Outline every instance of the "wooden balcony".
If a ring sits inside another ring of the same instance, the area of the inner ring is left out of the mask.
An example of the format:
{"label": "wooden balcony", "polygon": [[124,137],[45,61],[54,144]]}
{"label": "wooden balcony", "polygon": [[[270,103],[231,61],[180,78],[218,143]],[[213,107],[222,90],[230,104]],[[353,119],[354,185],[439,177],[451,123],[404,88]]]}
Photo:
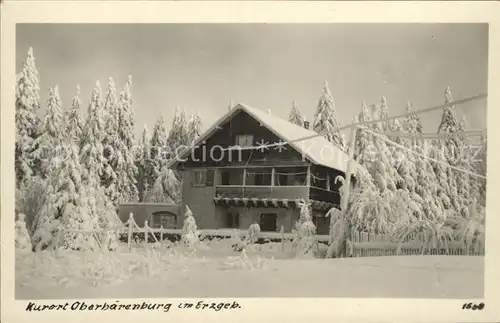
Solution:
{"label": "wooden balcony", "polygon": [[288,206],[288,202],[295,202],[302,199],[312,201],[313,209],[328,209],[332,207],[338,207],[340,203],[340,196],[338,192],[325,190],[321,188],[305,186],[253,186],[231,185],[222,185],[216,187],[216,194],[215,199],[219,202],[231,203],[234,202],[237,206],[240,202],[244,205],[251,202],[256,206],[263,204],[265,206],[279,205]]}
{"label": "wooden balcony", "polygon": [[339,206],[340,204],[340,197],[339,192],[335,191],[329,191],[325,189],[316,187],[310,187],[310,189],[309,198],[312,200],[331,203],[331,204]]}
{"label": "wooden balcony", "polygon": [[300,199],[307,199],[309,196],[309,187],[305,186],[254,186],[226,185],[216,186],[216,196],[227,198],[241,198],[251,199],[255,198],[260,199],[287,199],[291,200]]}

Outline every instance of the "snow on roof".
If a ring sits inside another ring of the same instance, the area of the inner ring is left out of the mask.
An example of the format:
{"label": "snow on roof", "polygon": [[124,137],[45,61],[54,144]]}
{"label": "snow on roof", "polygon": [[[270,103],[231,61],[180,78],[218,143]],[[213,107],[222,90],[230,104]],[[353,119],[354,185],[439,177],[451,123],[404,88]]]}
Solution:
{"label": "snow on roof", "polygon": [[[210,128],[205,133],[200,136],[195,144],[196,145],[205,140],[214,133],[223,122],[241,110],[246,112],[264,126],[272,132],[284,142],[291,142],[288,144],[301,154],[315,164],[338,170],[345,173],[347,168],[348,155],[338,147],[322,136],[314,136],[318,134],[314,131],[310,130],[268,113],[241,103],[239,103],[222,117]],[[355,173],[360,166],[355,161],[351,172]],[[305,140],[294,142],[289,141],[299,140],[304,137],[312,137]],[[168,165],[171,167],[178,163],[177,159]],[[179,159],[184,158],[188,151],[185,151]]]}

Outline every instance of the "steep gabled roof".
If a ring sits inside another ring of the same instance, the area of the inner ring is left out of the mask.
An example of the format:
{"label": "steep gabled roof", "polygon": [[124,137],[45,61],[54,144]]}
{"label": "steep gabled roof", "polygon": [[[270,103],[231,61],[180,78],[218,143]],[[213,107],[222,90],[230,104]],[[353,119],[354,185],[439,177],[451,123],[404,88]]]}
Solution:
{"label": "steep gabled roof", "polygon": [[[289,145],[314,164],[338,170],[345,173],[347,168],[348,155],[338,147],[330,142],[322,136],[316,136],[316,132],[297,125],[268,113],[248,106],[240,103],[223,116],[211,127],[203,134],[199,137],[194,145],[197,145],[204,141],[212,135],[219,129],[220,125],[240,111],[245,111],[263,126],[280,138],[284,142],[290,142]],[[190,150],[185,150],[178,159],[184,159],[188,154]],[[360,164],[354,162],[352,172],[355,173]],[[172,167],[179,163],[178,160],[174,160],[167,166]],[[305,137],[313,137],[304,140],[292,142]]]}

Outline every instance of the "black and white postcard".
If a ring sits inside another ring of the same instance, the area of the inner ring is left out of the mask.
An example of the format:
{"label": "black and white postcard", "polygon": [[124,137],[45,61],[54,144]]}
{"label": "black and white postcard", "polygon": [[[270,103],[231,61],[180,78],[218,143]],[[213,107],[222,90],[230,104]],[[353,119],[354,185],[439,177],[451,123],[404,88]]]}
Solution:
{"label": "black and white postcard", "polygon": [[2,318],[4,322],[76,320],[231,321],[293,320],[448,321],[494,321],[499,319],[498,305],[497,195],[498,133],[498,88],[499,46],[498,7],[496,3],[258,2],[5,2],[2,9],[2,196]]}

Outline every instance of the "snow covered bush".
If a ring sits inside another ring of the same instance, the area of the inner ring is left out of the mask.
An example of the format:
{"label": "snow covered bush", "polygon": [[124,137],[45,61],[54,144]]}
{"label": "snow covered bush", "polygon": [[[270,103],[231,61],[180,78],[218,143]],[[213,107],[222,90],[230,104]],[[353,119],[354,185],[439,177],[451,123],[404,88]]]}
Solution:
{"label": "snow covered bush", "polygon": [[452,246],[449,244],[455,243],[454,249],[457,249],[457,243],[463,254],[467,254],[474,250],[478,251],[485,246],[485,236],[484,213],[476,213],[473,217],[469,218],[455,217],[451,217],[444,219],[438,219],[434,220],[426,219],[416,221],[408,225],[401,226],[394,232],[394,239],[400,243],[414,239],[419,239],[422,243],[422,254],[443,250],[448,254]]}
{"label": "snow covered bush", "polygon": [[181,243],[189,249],[193,249],[200,245],[199,234],[196,222],[192,212],[187,204],[186,206],[185,217],[182,230]]}
{"label": "snow covered bush", "polygon": [[309,203],[302,200],[300,206],[300,216],[296,226],[297,237],[295,242],[296,248],[296,257],[310,256],[314,256],[317,246],[316,240],[313,238],[316,233],[316,227],[312,220],[311,212]]}
{"label": "snow covered bush", "polygon": [[248,256],[246,249],[242,249],[241,254],[235,257],[228,257],[224,262],[224,267],[228,269],[247,270],[263,269],[267,268],[268,262],[267,260],[259,256],[251,257]]}
{"label": "snow covered bush", "polygon": [[21,184],[20,188],[16,190],[16,199],[15,204],[16,213],[21,213],[25,215],[25,220],[28,232],[33,233],[33,222],[36,217],[41,211],[46,199],[46,182],[38,176],[30,176]]}
{"label": "snow covered bush", "polygon": [[95,206],[98,218],[99,228],[103,229],[106,231],[99,236],[103,247],[109,251],[115,251],[118,246],[118,231],[123,228],[123,224],[119,218],[117,214],[117,210],[111,201],[107,197],[102,189],[96,194],[95,201]]}
{"label": "snow covered bush", "polygon": [[343,214],[339,209],[332,208],[327,212],[326,217],[330,217],[329,242],[328,248],[326,254],[326,258],[336,258],[344,256],[345,254],[346,243],[348,242],[350,230],[348,221],[344,218]]}
{"label": "snow covered bush", "polygon": [[258,223],[254,223],[250,225],[247,233],[246,242],[248,244],[252,244],[257,242],[259,234],[261,230],[259,225]]}
{"label": "snow covered bush", "polygon": [[15,245],[16,249],[22,252],[31,252],[32,250],[32,246],[30,238],[30,236],[26,227],[25,219],[25,215],[21,213],[20,213],[15,223]]}
{"label": "snow covered bush", "polygon": [[33,223],[33,228],[32,243],[35,251],[39,251],[55,246],[56,242],[59,242],[55,239],[61,224],[59,213],[56,203],[57,203],[57,198],[51,185],[48,185],[46,193],[47,197],[40,211],[36,216]]}
{"label": "snow covered bush", "polygon": [[254,251],[257,249],[253,246],[258,240],[260,231],[261,231],[260,227],[258,223],[254,223],[250,225],[246,235],[243,240],[236,231],[232,236],[232,240],[235,242],[232,245],[233,250],[240,252],[243,250],[248,249]]}

